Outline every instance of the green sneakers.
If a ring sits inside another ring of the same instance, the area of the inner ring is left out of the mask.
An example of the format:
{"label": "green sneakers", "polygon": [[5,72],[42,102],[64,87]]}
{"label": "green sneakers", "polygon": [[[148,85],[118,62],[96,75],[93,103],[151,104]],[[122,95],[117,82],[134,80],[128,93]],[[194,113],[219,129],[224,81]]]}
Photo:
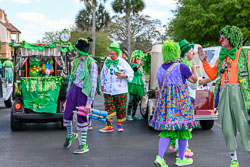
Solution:
{"label": "green sneakers", "polygon": [[79,147],[73,152],[76,154],[80,154],[85,153],[89,151],[88,146],[89,145],[79,145]]}
{"label": "green sneakers", "polygon": [[181,158],[176,158],[176,162],[175,165],[180,166],[184,166],[193,164],[193,159],[192,158],[186,159],[188,158],[183,158],[183,160],[179,159]]}
{"label": "green sneakers", "polygon": [[67,137],[65,142],[63,146],[65,147],[63,148],[68,148],[72,145],[71,144],[73,141],[74,140],[77,138],[78,138],[78,134],[77,133],[73,133],[73,136],[70,138]]}
{"label": "green sneakers", "polygon": [[132,117],[134,121],[135,120],[140,120],[141,118],[140,117],[135,115],[135,116]]}
{"label": "green sneakers", "polygon": [[230,167],[239,167],[239,165],[238,161],[234,160],[233,162],[232,160]]}
{"label": "green sneakers", "polygon": [[157,167],[168,167],[168,166],[164,160],[164,158],[163,160],[160,156],[156,155],[156,160],[155,158],[154,165]]}

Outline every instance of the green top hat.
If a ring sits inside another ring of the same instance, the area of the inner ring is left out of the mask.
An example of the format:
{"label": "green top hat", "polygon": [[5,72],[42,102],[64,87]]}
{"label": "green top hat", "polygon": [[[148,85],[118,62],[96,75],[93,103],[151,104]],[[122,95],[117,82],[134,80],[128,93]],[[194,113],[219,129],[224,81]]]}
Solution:
{"label": "green top hat", "polygon": [[117,43],[113,43],[108,47],[108,51],[110,49],[116,51],[117,55],[120,55],[121,54],[120,45]]}
{"label": "green top hat", "polygon": [[191,44],[185,39],[181,41],[180,40],[179,45],[181,50],[181,54],[180,57],[184,57],[185,54],[192,48],[194,48],[194,43]]}

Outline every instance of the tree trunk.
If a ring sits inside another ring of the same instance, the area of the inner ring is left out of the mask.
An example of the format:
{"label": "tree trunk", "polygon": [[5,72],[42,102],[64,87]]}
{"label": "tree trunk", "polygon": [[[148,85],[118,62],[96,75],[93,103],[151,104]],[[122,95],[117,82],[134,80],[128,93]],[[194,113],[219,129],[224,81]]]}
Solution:
{"label": "tree trunk", "polygon": [[92,1],[93,5],[93,12],[92,16],[93,14],[92,23],[92,40],[93,38],[92,47],[92,57],[96,56],[95,55],[95,47],[96,41],[95,37],[96,25],[96,0],[94,0]]}
{"label": "tree trunk", "polygon": [[131,54],[131,35],[130,28],[131,30],[130,25],[130,11],[131,10],[127,9],[126,14],[127,27],[128,33],[128,40],[127,38],[128,44],[128,62],[130,60]]}

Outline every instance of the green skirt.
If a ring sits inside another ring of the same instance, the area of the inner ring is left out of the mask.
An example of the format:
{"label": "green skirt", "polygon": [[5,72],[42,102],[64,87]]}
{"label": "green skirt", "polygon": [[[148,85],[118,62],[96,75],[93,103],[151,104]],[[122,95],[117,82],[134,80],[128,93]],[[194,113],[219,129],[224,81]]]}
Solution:
{"label": "green skirt", "polygon": [[162,131],[159,135],[159,137],[167,138],[168,137],[172,139],[181,139],[185,140],[186,139],[188,140],[192,138],[192,134],[191,134],[190,130],[181,130],[173,131],[166,130]]}

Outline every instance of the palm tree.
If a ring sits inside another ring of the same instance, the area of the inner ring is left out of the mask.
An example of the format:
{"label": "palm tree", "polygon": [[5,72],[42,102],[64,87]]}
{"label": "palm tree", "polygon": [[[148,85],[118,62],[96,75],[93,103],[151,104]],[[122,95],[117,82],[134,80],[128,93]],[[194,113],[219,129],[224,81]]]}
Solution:
{"label": "palm tree", "polygon": [[[85,6],[85,8],[81,9],[77,15],[76,18],[75,22],[77,26],[77,28],[79,28],[82,30],[91,30],[92,26],[92,20],[93,22],[92,13],[92,5],[89,3],[88,2]],[[98,8],[96,11],[96,31],[99,31],[104,28],[107,27],[110,22],[110,17],[109,13],[105,10],[105,8],[101,3],[100,5],[99,3]]]}
{"label": "palm tree", "polygon": [[[96,25],[96,10],[97,0],[81,0],[79,1],[86,3],[84,4],[91,3],[92,7],[92,13],[93,11],[92,16],[92,37],[93,41],[92,46],[92,55],[94,58],[95,54],[95,45],[96,41],[95,37]],[[104,2],[107,0],[103,0]]]}
{"label": "palm tree", "polygon": [[131,13],[136,14],[143,10],[145,8],[145,4],[143,0],[114,0],[112,3],[112,7],[115,13],[125,13],[126,15],[126,19],[128,34],[128,40],[127,38],[128,46],[128,57],[130,60],[131,52],[131,36],[130,27],[130,23]]}
{"label": "palm tree", "polygon": [[80,10],[76,17],[76,22],[75,20],[77,27],[78,28],[79,28],[83,30],[87,30],[87,31],[91,29],[92,25],[92,7],[90,3],[86,3],[85,6],[85,8]]}

